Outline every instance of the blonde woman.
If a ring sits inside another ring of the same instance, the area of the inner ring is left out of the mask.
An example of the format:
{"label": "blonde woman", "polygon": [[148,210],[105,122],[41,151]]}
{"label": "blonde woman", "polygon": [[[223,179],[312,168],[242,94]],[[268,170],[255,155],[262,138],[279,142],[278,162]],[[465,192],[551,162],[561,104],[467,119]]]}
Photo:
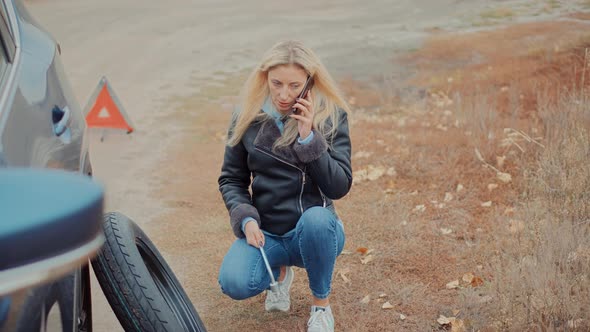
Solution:
{"label": "blonde woman", "polygon": [[[336,259],[343,249],[345,238],[343,224],[336,214],[333,201],[347,195],[352,183],[351,150],[347,117],[348,107],[327,70],[313,51],[296,41],[285,41],[274,45],[264,56],[260,64],[251,74],[244,87],[242,107],[234,116],[229,132],[219,183],[219,188],[230,215],[230,223],[237,238],[228,251],[220,267],[219,280],[222,291],[235,300],[246,299],[267,290],[265,305],[267,311],[288,311],[290,307],[290,289],[294,276],[293,266],[304,268],[308,275],[311,298],[311,316],[308,322],[308,331],[334,331],[334,320],[329,302],[333,270]],[[263,246],[278,283],[276,291],[269,290],[271,280],[263,262],[259,246]],[[314,85],[302,98],[298,98],[308,80]]]}

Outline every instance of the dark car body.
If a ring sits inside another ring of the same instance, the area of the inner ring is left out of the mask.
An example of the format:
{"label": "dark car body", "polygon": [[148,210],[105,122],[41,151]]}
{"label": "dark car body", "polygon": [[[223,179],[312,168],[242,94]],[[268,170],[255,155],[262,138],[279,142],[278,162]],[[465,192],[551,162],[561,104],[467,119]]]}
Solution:
{"label": "dark car body", "polygon": [[[30,15],[20,0],[1,0],[0,13],[0,167],[52,168],[87,174],[92,173],[85,138],[86,125],[84,115],[65,76],[60,57],[60,45]],[[89,268],[86,263],[64,278],[6,295],[0,295],[0,331],[45,331],[48,314],[58,307],[58,330],[69,331],[91,331],[91,324]],[[9,221],[3,219],[0,210],[0,223]],[[33,242],[22,245],[35,246]],[[48,330],[57,329],[50,326]]]}
{"label": "dark car body", "polygon": [[65,169],[75,171],[80,171],[89,166],[87,148],[84,141],[85,122],[83,113],[73,94],[60,60],[60,47],[56,42],[30,15],[19,0],[2,0],[2,20],[0,28],[3,50],[3,59],[0,87],[0,145],[4,165]]}

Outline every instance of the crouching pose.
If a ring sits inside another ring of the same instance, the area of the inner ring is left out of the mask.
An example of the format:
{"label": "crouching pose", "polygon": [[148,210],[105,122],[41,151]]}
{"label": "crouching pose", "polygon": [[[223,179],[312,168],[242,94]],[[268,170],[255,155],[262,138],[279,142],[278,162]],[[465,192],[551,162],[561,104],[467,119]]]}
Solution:
{"label": "crouching pose", "polygon": [[[230,215],[231,226],[237,238],[225,256],[219,272],[219,282],[223,293],[237,300],[246,299],[267,290],[265,305],[267,311],[288,311],[290,307],[290,290],[294,277],[293,266],[303,268],[307,272],[311,294],[311,316],[308,322],[308,331],[334,331],[334,320],[329,301],[333,271],[336,259],[343,249],[345,238],[343,224],[337,215],[332,201],[347,195],[352,183],[351,160],[351,146],[347,117],[348,107],[330,75],[313,51],[296,41],[287,41],[276,44],[266,53],[258,67],[252,72],[244,87],[242,107],[234,116],[231,123],[219,183],[219,188]],[[269,289],[271,279],[261,255],[260,246],[264,249],[278,286],[273,290]]]}

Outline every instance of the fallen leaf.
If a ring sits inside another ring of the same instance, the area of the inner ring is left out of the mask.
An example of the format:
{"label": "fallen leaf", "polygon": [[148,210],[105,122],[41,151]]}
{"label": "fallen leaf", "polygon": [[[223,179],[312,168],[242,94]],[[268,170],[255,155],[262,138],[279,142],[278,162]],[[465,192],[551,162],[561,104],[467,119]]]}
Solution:
{"label": "fallen leaf", "polygon": [[457,316],[460,312],[460,310],[454,310],[452,311],[454,316]]}
{"label": "fallen leaf", "polygon": [[456,190],[456,192],[460,192],[464,190],[464,186],[462,184],[458,184]]}
{"label": "fallen leaf", "polygon": [[372,255],[367,255],[365,258],[361,259],[361,262],[362,264],[366,264],[374,260],[374,256]]}
{"label": "fallen leaf", "polygon": [[386,302],[382,305],[382,309],[392,309],[395,307],[389,303],[391,302]]}
{"label": "fallen leaf", "polygon": [[478,287],[483,285],[484,283],[483,279],[477,276],[472,279],[471,284],[472,287]]}
{"label": "fallen leaf", "polygon": [[441,314],[437,320],[439,324],[444,326],[447,325],[451,325],[451,331],[454,332],[465,332],[466,330],[463,320],[459,319],[455,317],[446,317],[442,315]]}
{"label": "fallen leaf", "polygon": [[482,163],[486,164],[486,163],[482,155],[478,149],[476,148],[475,147],[475,152],[476,156]]}
{"label": "fallen leaf", "polygon": [[473,274],[474,273],[468,273],[463,275],[462,280],[466,283],[471,283],[472,281],[475,277]]}
{"label": "fallen leaf", "polygon": [[356,249],[356,252],[358,252],[364,255],[368,252],[369,249],[365,247],[360,247]]}
{"label": "fallen leaf", "polygon": [[357,183],[365,181],[374,181],[378,179],[385,174],[386,171],[384,167],[378,166],[369,165],[365,168],[353,172],[353,182]]}
{"label": "fallen leaf", "polygon": [[363,304],[368,304],[370,301],[370,295],[366,295],[360,302]]}
{"label": "fallen leaf", "polygon": [[453,232],[452,229],[446,228],[441,228],[440,230],[443,235],[447,235],[452,233]]}
{"label": "fallen leaf", "polygon": [[345,275],[350,272],[350,269],[346,268],[344,269],[339,270],[338,274],[339,274],[345,283],[349,283],[352,281]]}
{"label": "fallen leaf", "polygon": [[455,318],[451,323],[451,332],[465,332],[466,330],[465,324],[464,324],[463,320]]}
{"label": "fallen leaf", "polygon": [[496,156],[496,163],[498,167],[498,168],[502,168],[504,164],[506,157],[507,156]]}
{"label": "fallen leaf", "polygon": [[447,131],[448,129],[448,127],[441,124],[439,124],[435,127],[438,129],[442,131]]}
{"label": "fallen leaf", "polygon": [[411,211],[416,212],[424,212],[426,210],[426,206],[422,204],[420,205],[415,206],[415,208]]}
{"label": "fallen leaf", "polygon": [[481,304],[484,304],[489,303],[493,301],[493,297],[489,295],[484,295],[486,296],[481,297],[478,302]]}
{"label": "fallen leaf", "polygon": [[508,183],[512,181],[512,178],[510,174],[508,173],[501,172],[497,172],[497,178],[501,181],[505,183]]}
{"label": "fallen leaf", "polygon": [[353,183],[359,183],[364,181],[367,180],[368,173],[366,169],[359,169],[361,170],[354,171],[353,174]]}
{"label": "fallen leaf", "polygon": [[386,293],[382,293],[378,296],[381,298],[383,298],[387,297],[387,294]]}
{"label": "fallen leaf", "polygon": [[573,320],[569,320],[567,324],[568,326],[568,328],[573,329],[581,328],[584,324],[585,320],[581,318],[580,318]]}
{"label": "fallen leaf", "polygon": [[402,321],[406,319],[406,316],[404,314],[400,314],[399,318],[401,319],[399,320],[403,320]]}
{"label": "fallen leaf", "polygon": [[482,205],[480,206],[485,207],[491,207],[492,205],[492,201],[488,201],[480,204]]}
{"label": "fallen leaf", "polygon": [[377,180],[378,179],[384,174],[385,174],[385,170],[384,168],[380,166],[376,167],[372,167],[372,165],[369,165],[368,174],[367,176],[368,180],[373,181]]}
{"label": "fallen leaf", "polygon": [[445,202],[449,202],[454,198],[452,194],[450,192],[446,192],[445,195],[444,200]]}
{"label": "fallen leaf", "polygon": [[390,167],[386,172],[386,175],[391,176],[393,177],[397,175],[397,173],[394,167]]}
{"label": "fallen leaf", "polygon": [[459,280],[456,280],[452,281],[446,284],[446,288],[449,289],[455,289],[459,287]]}
{"label": "fallen leaf", "polygon": [[451,321],[454,320],[454,317],[445,317],[444,315],[440,315],[437,321],[440,325],[444,325],[451,324]]}
{"label": "fallen leaf", "polygon": [[488,191],[493,191],[493,190],[498,188],[498,185],[494,183],[489,183],[487,187]]}
{"label": "fallen leaf", "polygon": [[511,219],[509,222],[509,231],[514,234],[522,232],[525,228],[525,224],[523,221],[519,220]]}
{"label": "fallen leaf", "polygon": [[372,152],[364,151],[359,151],[353,155],[353,159],[367,158],[371,156],[372,154]]}

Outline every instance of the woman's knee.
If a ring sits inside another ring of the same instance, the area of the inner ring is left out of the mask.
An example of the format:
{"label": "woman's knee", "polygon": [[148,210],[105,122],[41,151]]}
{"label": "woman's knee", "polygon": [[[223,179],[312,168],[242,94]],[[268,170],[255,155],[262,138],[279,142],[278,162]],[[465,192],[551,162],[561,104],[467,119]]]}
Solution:
{"label": "woman's knee", "polygon": [[318,207],[312,207],[305,211],[301,217],[303,222],[302,225],[305,229],[314,232],[331,229],[334,229],[337,221],[336,217],[332,212],[326,208],[317,206]]}
{"label": "woman's knee", "polygon": [[260,292],[256,289],[252,289],[249,285],[248,281],[244,278],[236,274],[220,273],[218,280],[220,286],[223,293],[231,298],[235,300],[243,300],[252,297]]}
{"label": "woman's knee", "polygon": [[240,300],[248,298],[260,293],[258,289],[259,284],[256,271],[254,268],[255,264],[255,259],[252,255],[254,254],[251,249],[254,248],[248,246],[243,239],[236,240],[224,258],[219,271],[218,282],[223,293],[227,295],[233,299]]}
{"label": "woman's knee", "polygon": [[301,222],[297,225],[299,234],[308,241],[310,240],[314,242],[318,241],[323,243],[326,241],[336,240],[336,255],[339,255],[344,247],[345,237],[343,225],[332,211],[322,207],[312,207],[304,212]]}

